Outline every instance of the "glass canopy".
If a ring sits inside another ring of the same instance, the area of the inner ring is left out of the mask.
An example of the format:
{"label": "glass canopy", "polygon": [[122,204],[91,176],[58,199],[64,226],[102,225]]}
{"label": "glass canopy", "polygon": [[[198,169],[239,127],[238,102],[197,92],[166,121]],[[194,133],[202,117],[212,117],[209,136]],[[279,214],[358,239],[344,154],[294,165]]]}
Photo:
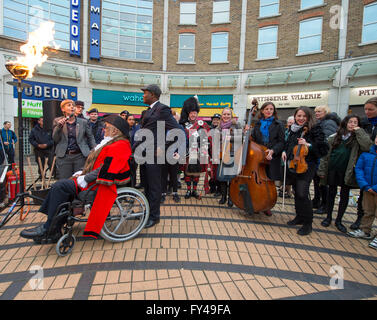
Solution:
{"label": "glass canopy", "polygon": [[239,76],[237,75],[221,75],[217,76],[168,76],[168,84],[169,88],[233,88],[237,87]]}
{"label": "glass canopy", "polygon": [[[35,73],[42,75],[72,79],[80,81],[81,79],[80,73],[78,67],[67,65],[49,62],[44,62],[40,67],[36,66]],[[4,56],[6,62],[11,61],[13,61],[17,59],[15,56],[5,55]]]}
{"label": "glass canopy", "polygon": [[278,72],[263,73],[249,74],[245,84],[246,88],[257,86],[267,86],[289,84],[305,83],[323,81],[333,81],[340,67],[338,64],[337,66],[314,68],[314,67],[309,69]]}
{"label": "glass canopy", "polygon": [[134,86],[142,86],[150,84],[155,84],[160,85],[161,79],[160,75],[147,74],[139,73],[130,73],[111,71],[105,71],[93,69],[88,69],[90,82],[101,82],[110,84],[113,83]]}
{"label": "glass canopy", "polygon": [[347,77],[351,79],[351,80],[358,77],[371,76],[377,76],[377,60],[374,61],[362,62],[354,64],[347,75]]}

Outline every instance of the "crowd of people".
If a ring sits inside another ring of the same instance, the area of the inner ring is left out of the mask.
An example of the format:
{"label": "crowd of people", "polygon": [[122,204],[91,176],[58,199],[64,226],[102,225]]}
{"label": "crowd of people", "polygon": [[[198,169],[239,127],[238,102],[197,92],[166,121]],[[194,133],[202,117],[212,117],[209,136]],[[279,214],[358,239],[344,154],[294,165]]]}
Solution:
{"label": "crowd of people", "polygon": [[[197,97],[191,97],[185,101],[179,114],[160,102],[161,89],[154,84],[142,89],[144,102],[149,106],[142,114],[138,124],[134,116],[124,109],[115,119],[107,117],[103,120],[98,120],[98,109],[88,110],[89,119],[82,119],[83,103],[65,99],[60,105],[64,116],[54,119],[52,137],[43,134],[43,118],[39,120],[30,137],[30,142],[35,148],[36,156],[51,158],[50,150],[54,150],[59,181],[55,191],[67,179],[75,177],[76,187],[84,189],[93,181],[110,186],[128,181],[133,187],[143,189],[150,205],[150,217],[145,227],[149,228],[160,222],[160,206],[171,193],[175,203],[182,201],[177,190],[182,187],[185,199],[193,198],[200,201],[202,194],[211,194],[219,199],[219,204],[232,207],[233,203],[229,193],[230,183],[237,173],[224,174],[229,165],[225,149],[228,142],[234,145],[238,134],[248,130],[247,125],[240,125],[232,109],[224,108],[220,114],[213,114],[210,124],[200,118],[200,105]],[[251,140],[265,147],[265,156],[269,163],[266,169],[267,177],[275,182],[279,196],[294,197],[295,216],[287,225],[299,226],[297,233],[303,236],[311,233],[314,213],[324,215],[321,225],[326,228],[332,223],[335,200],[339,188],[340,198],[334,225],[339,231],[352,237],[372,240],[368,246],[377,249],[377,237],[373,239],[372,226],[377,215],[377,172],[375,168],[377,156],[377,98],[372,98],[365,102],[365,117],[349,114],[342,120],[326,106],[317,106],[314,111],[305,106],[297,108],[285,124],[279,118],[278,111],[273,102],[267,102],[262,105],[251,128]],[[169,148],[176,140],[166,143],[163,149],[157,142],[158,121],[164,121],[165,135],[174,129],[184,133],[187,148],[182,160],[182,153],[176,148]],[[114,142],[114,138],[129,141],[120,145],[128,149],[129,158],[121,157],[122,163],[117,162],[116,170],[112,173],[112,167],[118,155],[111,159],[107,156],[102,156],[102,162],[94,162],[93,153],[98,158],[108,145],[110,140]],[[150,145],[154,151],[152,162],[140,162],[134,151],[146,141],[139,138],[140,129],[148,129],[154,135]],[[359,189],[359,195],[357,210],[357,218],[348,231],[342,220],[348,205],[351,189]],[[294,169],[293,163],[298,152],[303,153],[307,167],[303,172]],[[220,162],[214,161],[214,131],[220,135]],[[21,236],[32,238],[46,231],[45,226],[24,231]],[[158,157],[168,149],[176,163],[159,163]],[[96,236],[98,229],[92,226],[85,230],[87,236]],[[229,159],[236,159],[237,150],[231,149]],[[315,196],[311,197],[310,187],[313,182]],[[47,202],[42,211],[50,215]],[[107,131],[110,126],[117,127],[110,135]],[[204,180],[203,187],[198,187],[201,176]],[[264,215],[271,216],[272,210],[265,210]],[[210,160],[202,162],[203,155]],[[68,183],[71,194],[74,188]],[[119,124],[118,120],[123,120],[124,126]]]}

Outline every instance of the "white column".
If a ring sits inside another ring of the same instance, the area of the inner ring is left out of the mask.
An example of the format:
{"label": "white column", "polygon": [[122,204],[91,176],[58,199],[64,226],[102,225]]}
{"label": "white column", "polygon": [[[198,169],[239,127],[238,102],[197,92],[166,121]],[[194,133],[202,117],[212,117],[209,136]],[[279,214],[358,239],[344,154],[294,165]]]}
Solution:
{"label": "white column", "polygon": [[246,32],[246,26],[247,6],[247,0],[242,0],[242,4],[241,21],[241,26],[240,43],[240,47],[239,66],[239,70],[241,70],[241,72],[244,68],[245,50]]}
{"label": "white column", "polygon": [[341,9],[339,13],[340,17],[339,26],[339,35],[338,54],[338,58],[343,60],[346,56],[347,37],[349,6],[349,0],[342,0],[342,4]]}
{"label": "white column", "polygon": [[[82,45],[83,64],[87,64],[88,60],[88,40],[89,36],[88,29],[88,23],[89,19],[88,14],[89,16],[88,9],[89,7],[88,2],[91,0],[82,0],[83,4],[82,8],[83,12],[83,20],[81,32],[82,32],[82,40],[83,38]],[[86,75],[82,75],[85,76],[86,78]]]}
{"label": "white column", "polygon": [[167,58],[168,38],[168,18],[169,4],[169,0],[164,0],[164,10],[163,29],[163,63],[162,70],[165,71],[167,70]]}

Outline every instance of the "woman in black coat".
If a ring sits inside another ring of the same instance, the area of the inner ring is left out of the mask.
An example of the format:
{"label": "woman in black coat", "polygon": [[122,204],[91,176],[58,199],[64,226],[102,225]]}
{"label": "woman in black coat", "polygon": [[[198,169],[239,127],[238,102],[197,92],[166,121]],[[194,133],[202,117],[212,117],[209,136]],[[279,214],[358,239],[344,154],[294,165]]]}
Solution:
{"label": "woman in black coat", "polygon": [[[309,191],[310,184],[316,172],[319,159],[327,154],[329,150],[328,144],[321,126],[314,122],[312,111],[307,107],[301,107],[296,110],[294,115],[295,121],[290,128],[289,135],[285,146],[285,150],[282,154],[282,161],[287,161],[288,165],[294,159],[294,147],[298,145],[308,148],[308,154],[305,158],[308,168],[305,173],[298,173],[292,169],[287,170],[287,183],[293,186],[295,193],[294,197],[296,216],[293,220],[289,221],[287,225],[303,225],[297,232],[300,235],[306,235],[310,234],[312,230],[313,212],[312,203]],[[304,128],[307,128],[307,132],[303,134]]]}
{"label": "woman in black coat", "polygon": [[[272,102],[265,102],[262,106],[260,110],[258,122],[255,125],[251,134],[253,139],[256,143],[267,147],[266,154],[266,159],[271,161],[267,168],[267,175],[271,180],[276,181],[282,180],[281,173],[281,155],[285,145],[285,130],[283,124],[278,119],[276,108]],[[271,216],[271,211],[269,210],[264,213],[269,216]]]}

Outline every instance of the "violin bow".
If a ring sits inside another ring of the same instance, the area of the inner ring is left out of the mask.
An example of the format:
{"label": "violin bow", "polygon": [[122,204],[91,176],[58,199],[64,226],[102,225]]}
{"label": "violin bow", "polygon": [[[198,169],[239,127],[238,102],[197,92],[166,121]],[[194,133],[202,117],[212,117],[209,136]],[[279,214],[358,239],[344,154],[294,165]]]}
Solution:
{"label": "violin bow", "polygon": [[286,174],[287,166],[287,162],[285,159],[284,164],[284,169],[283,186],[283,197],[282,208],[284,211],[285,207],[285,197],[286,181]]}

